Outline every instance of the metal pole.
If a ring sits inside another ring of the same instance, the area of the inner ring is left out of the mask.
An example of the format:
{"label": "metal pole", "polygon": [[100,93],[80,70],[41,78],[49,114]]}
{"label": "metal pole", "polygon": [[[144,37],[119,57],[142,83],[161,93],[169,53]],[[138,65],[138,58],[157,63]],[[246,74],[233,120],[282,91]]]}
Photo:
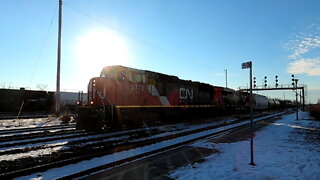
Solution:
{"label": "metal pole", "polygon": [[297,87],[298,79],[295,79],[296,91],[295,90],[296,94],[296,120],[298,120],[298,91]]}
{"label": "metal pole", "polygon": [[251,63],[250,68],[250,119],[251,133],[250,144],[251,156],[251,160],[250,165],[255,165],[254,162],[253,147],[253,122],[252,118],[253,110],[253,102],[252,87],[252,62],[249,63]]}
{"label": "metal pole", "polygon": [[302,90],[300,88],[299,95],[299,102],[298,106],[299,104],[299,109],[302,109],[301,105],[302,101]]}
{"label": "metal pole", "polygon": [[[247,62],[243,63],[242,64],[242,69],[245,69],[250,68],[250,94],[249,98],[250,110],[250,126],[251,132],[250,143],[251,159],[250,165],[255,165],[254,163],[253,146],[253,122],[252,118],[253,110],[253,102],[252,85],[252,61]],[[248,91],[248,88],[247,89]]]}
{"label": "metal pole", "polygon": [[225,69],[226,82],[226,89],[227,87],[227,69]]}
{"label": "metal pole", "polygon": [[302,109],[304,112],[305,108],[305,99],[304,86],[302,89],[302,105],[303,103]]}
{"label": "metal pole", "polygon": [[308,109],[310,106],[311,102],[310,101],[311,97],[309,96],[311,96],[311,92],[308,92]]}
{"label": "metal pole", "polygon": [[59,14],[58,31],[58,41],[57,58],[57,72],[56,89],[56,96],[55,113],[56,117],[59,117],[60,113],[60,73],[61,55],[61,35],[62,17],[62,0],[59,0]]}

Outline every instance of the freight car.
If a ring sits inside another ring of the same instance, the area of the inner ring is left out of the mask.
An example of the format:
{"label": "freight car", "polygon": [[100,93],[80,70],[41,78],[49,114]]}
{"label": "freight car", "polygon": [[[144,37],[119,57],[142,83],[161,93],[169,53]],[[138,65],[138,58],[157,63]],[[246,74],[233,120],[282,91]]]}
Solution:
{"label": "freight car", "polygon": [[254,100],[254,105],[255,109],[264,110],[264,109],[268,109],[268,105],[269,101],[267,97],[265,96],[260,95],[256,94],[253,94],[254,98],[253,96]]}
{"label": "freight car", "polygon": [[23,111],[29,112],[40,111],[49,111],[51,108],[52,103],[54,94],[51,92],[43,91],[27,90],[23,88],[19,89],[0,89],[0,112],[19,112],[20,108]]}
{"label": "freight car", "polygon": [[282,100],[273,99],[269,99],[268,102],[268,108],[275,109],[279,109],[280,107],[280,101]]}
{"label": "freight car", "polygon": [[[32,112],[36,112],[53,113],[55,104],[55,92],[50,91],[30,90],[26,90],[24,87],[19,89],[0,89],[0,114],[5,112],[6,113],[11,113],[18,114],[19,111],[27,113]],[[60,92],[60,96],[61,108],[62,112],[75,113],[77,106],[77,102],[79,102],[79,93],[73,92]],[[86,94],[83,94],[84,99],[87,99]]]}
{"label": "freight car", "polygon": [[[238,111],[248,111],[249,107],[249,93],[238,91],[232,89],[209,85],[204,83],[182,80],[177,77],[150,71],[137,69],[121,66],[106,66],[102,71],[99,77],[92,78],[89,82],[88,87],[88,105],[78,107],[77,129],[95,130],[99,130],[104,126],[116,126],[141,124],[143,120],[149,120],[156,121],[160,119],[168,119],[168,117],[189,117],[196,114],[199,115],[228,113]],[[266,108],[268,101],[266,97],[258,96],[257,108]]]}

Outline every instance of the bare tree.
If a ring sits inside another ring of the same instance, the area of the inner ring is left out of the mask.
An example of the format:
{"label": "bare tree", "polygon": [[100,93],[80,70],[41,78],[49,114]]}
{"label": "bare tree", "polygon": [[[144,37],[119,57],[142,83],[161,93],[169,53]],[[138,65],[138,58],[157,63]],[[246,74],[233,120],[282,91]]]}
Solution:
{"label": "bare tree", "polygon": [[37,89],[38,89],[42,91],[47,90],[48,86],[47,84],[38,84],[36,85]]}
{"label": "bare tree", "polygon": [[6,83],[5,82],[1,82],[0,87],[4,89],[5,89]]}

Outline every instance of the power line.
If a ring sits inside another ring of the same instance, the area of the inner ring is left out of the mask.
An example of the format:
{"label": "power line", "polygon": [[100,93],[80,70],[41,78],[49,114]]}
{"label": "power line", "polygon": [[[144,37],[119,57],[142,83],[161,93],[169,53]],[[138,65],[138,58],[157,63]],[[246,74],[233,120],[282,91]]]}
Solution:
{"label": "power line", "polygon": [[43,53],[43,51],[47,42],[48,37],[53,23],[58,9],[58,5],[57,5],[52,16],[50,23],[48,28],[43,42],[40,50],[40,53],[38,54],[36,62],[32,72],[31,77],[28,84],[28,86],[29,88],[31,84],[36,70],[38,66],[40,60]]}
{"label": "power line", "polygon": [[207,67],[209,66],[207,65],[201,64],[198,62],[193,62],[193,60],[189,59],[190,58],[183,57],[173,52],[159,46],[130,33],[123,31],[117,28],[107,24],[104,22],[100,20],[95,18],[91,15],[84,11],[69,5],[66,3],[64,3],[64,6],[73,10],[80,14],[101,24],[108,27],[110,29],[126,36],[140,43],[164,53],[168,54],[179,59],[184,62],[187,60],[190,62],[188,63],[192,62],[200,67],[206,67],[210,69],[212,69],[212,67]]}

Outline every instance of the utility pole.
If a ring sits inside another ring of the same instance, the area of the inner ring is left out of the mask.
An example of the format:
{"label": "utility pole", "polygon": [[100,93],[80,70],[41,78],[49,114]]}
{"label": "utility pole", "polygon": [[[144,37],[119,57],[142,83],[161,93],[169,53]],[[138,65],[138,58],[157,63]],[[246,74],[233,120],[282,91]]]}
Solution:
{"label": "utility pole", "polygon": [[223,70],[225,71],[226,83],[226,89],[227,87],[227,69]]}
{"label": "utility pole", "polygon": [[57,58],[57,72],[56,89],[56,97],[55,112],[55,116],[58,117],[59,117],[60,113],[60,73],[61,55],[61,36],[62,18],[62,0],[59,0],[59,14],[58,31],[58,41]]}

